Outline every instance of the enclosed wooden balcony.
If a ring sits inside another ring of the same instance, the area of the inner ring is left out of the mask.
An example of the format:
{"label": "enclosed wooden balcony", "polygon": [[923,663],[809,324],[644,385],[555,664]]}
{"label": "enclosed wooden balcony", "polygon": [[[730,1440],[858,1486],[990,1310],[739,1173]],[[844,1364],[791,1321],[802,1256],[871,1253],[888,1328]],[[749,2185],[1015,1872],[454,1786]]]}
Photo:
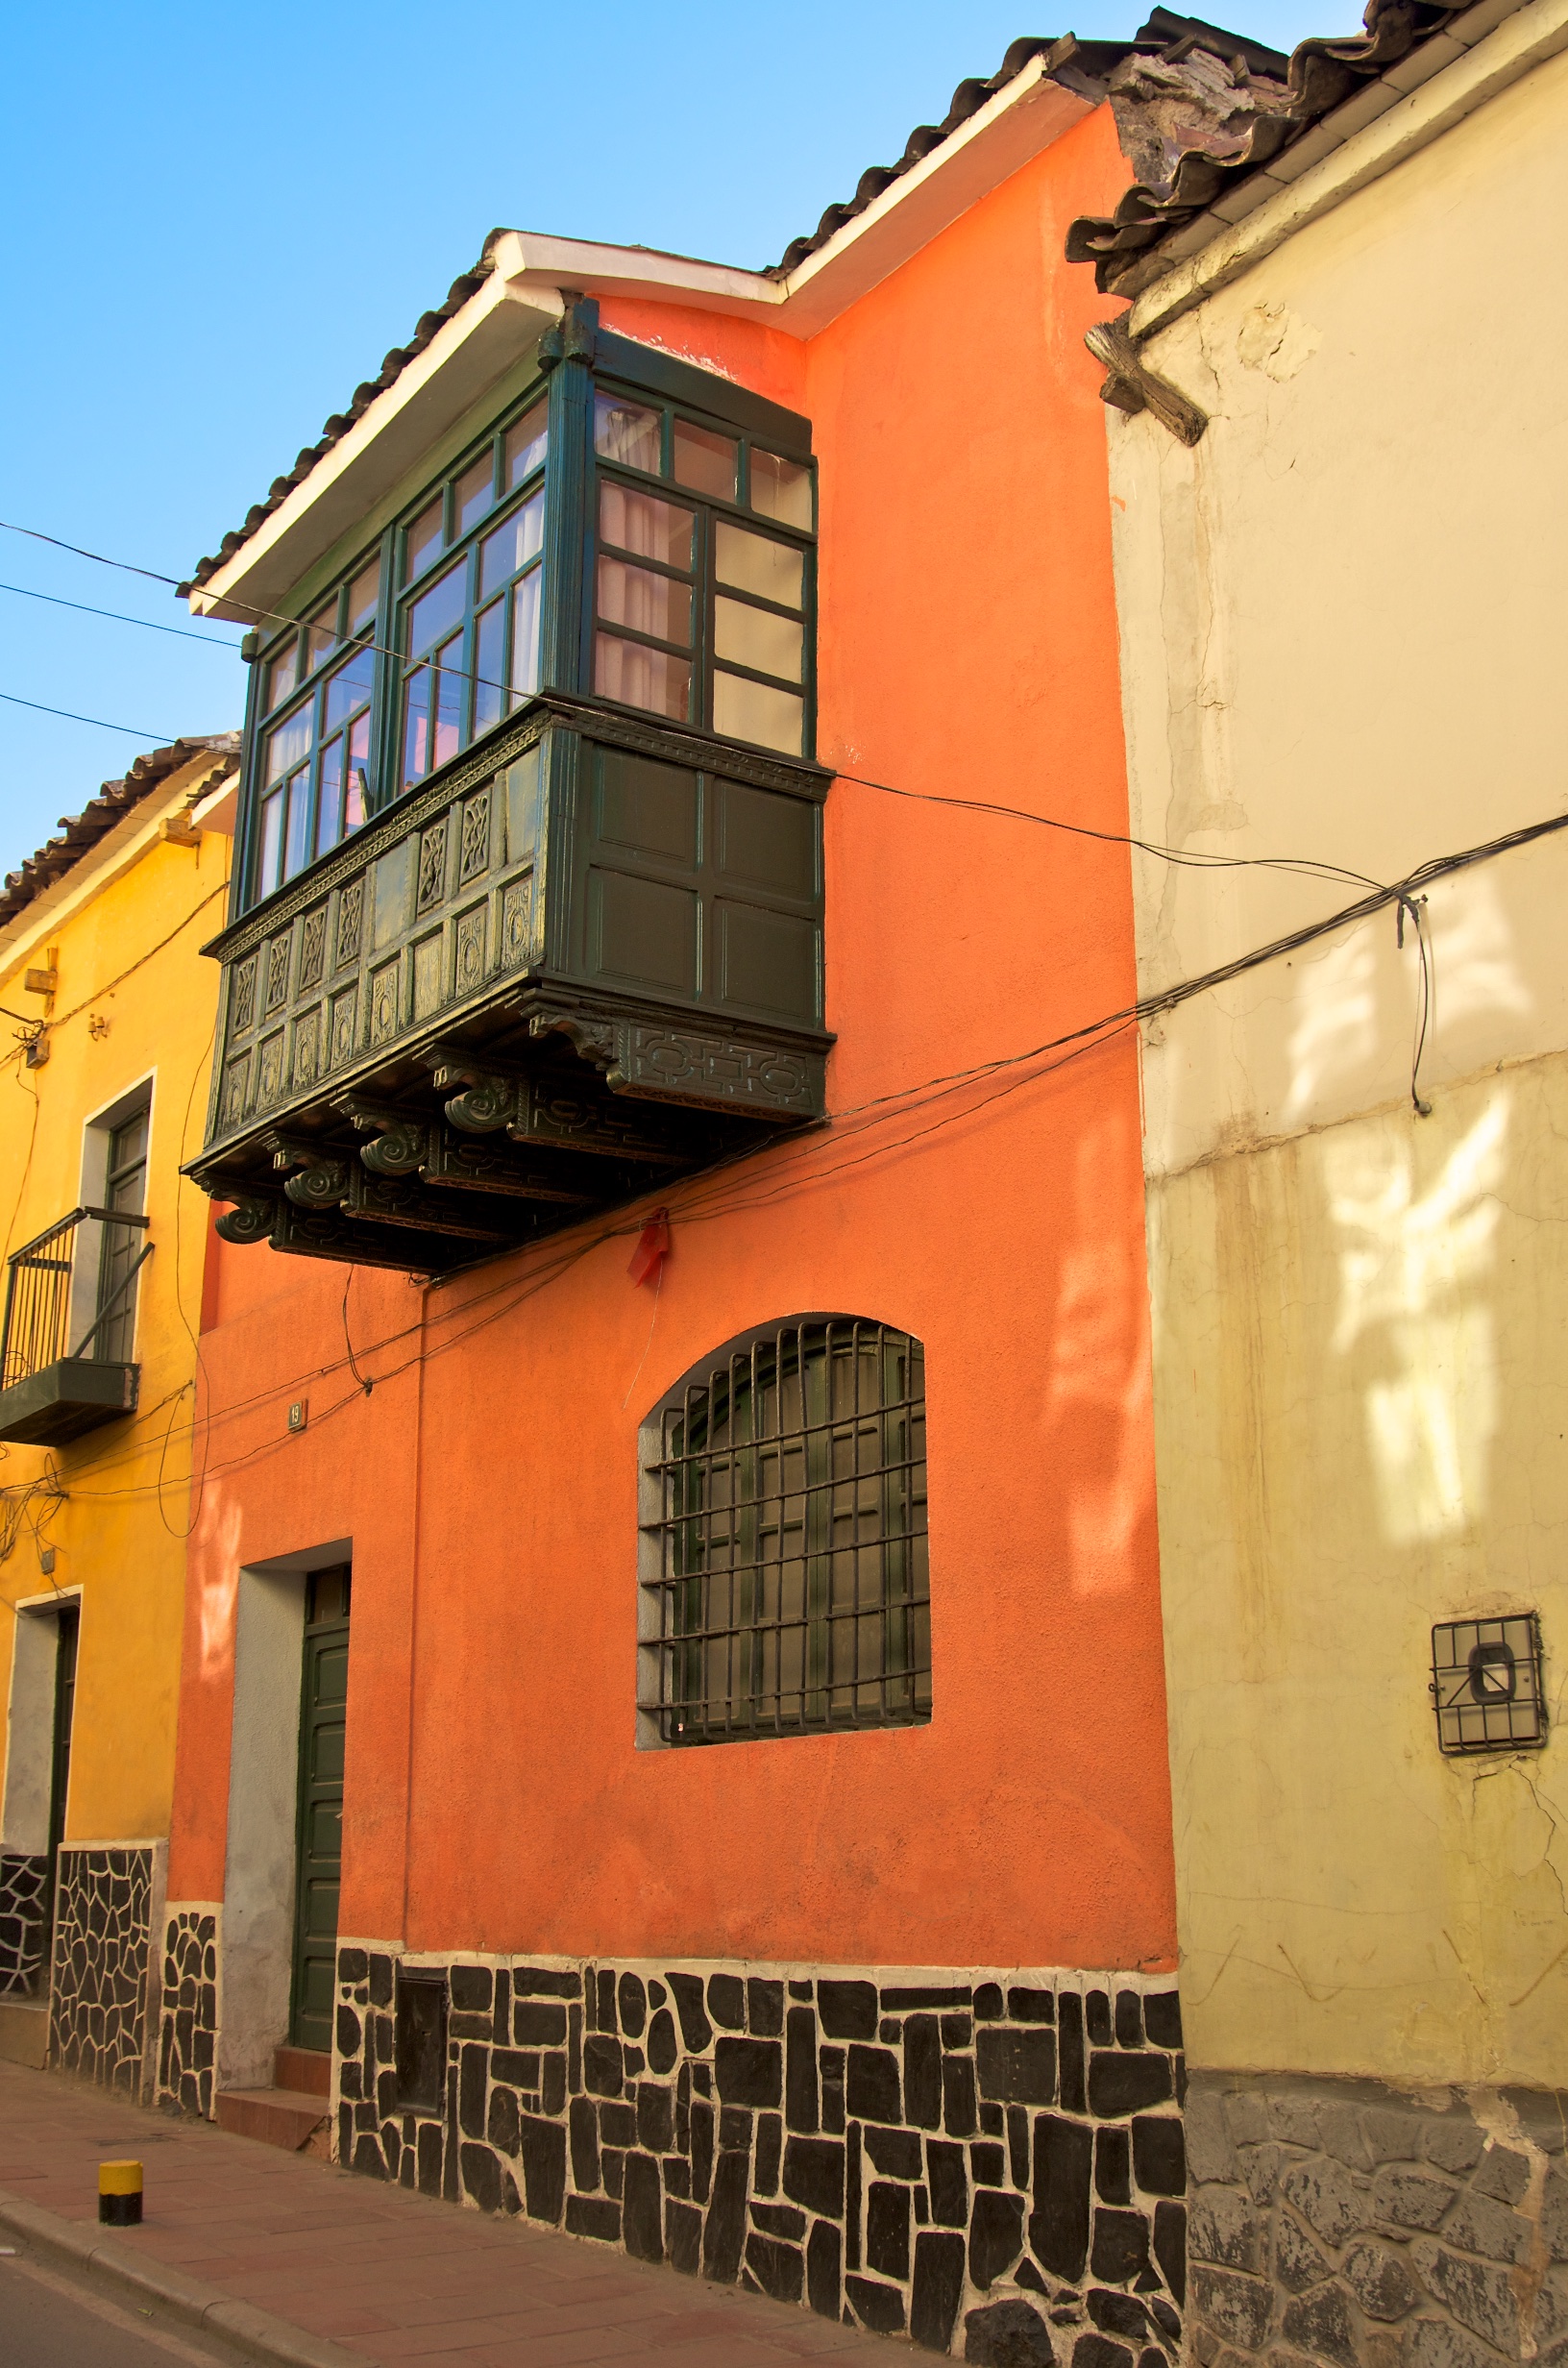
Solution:
{"label": "enclosed wooden balcony", "polygon": [[208,947],[225,971],[207,1145],[190,1171],[226,1210],[217,1222],[223,1238],[342,1261],[438,1271],[534,1240],[821,1117],[823,1092],[821,805],[828,777],[811,761],[720,746],[710,736],[630,717],[583,698],[548,692],[235,922]]}

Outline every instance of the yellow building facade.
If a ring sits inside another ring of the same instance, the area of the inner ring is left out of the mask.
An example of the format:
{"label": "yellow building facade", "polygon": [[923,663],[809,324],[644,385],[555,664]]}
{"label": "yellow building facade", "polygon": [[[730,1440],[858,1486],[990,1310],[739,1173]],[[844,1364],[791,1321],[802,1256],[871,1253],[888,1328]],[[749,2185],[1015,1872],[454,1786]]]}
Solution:
{"label": "yellow building facade", "polygon": [[182,741],[140,759],[0,888],[0,999],[11,1039],[0,1058],[0,1210],[7,1227],[0,1404],[0,1671],[5,1678],[4,1794],[0,1807],[0,2056],[61,2068],[137,2096],[149,2088],[159,2005],[159,1932],[173,1775],[208,1204],[179,1169],[202,1139],[217,978],[197,950],[225,915],[236,738]]}
{"label": "yellow building facade", "polygon": [[[1191,2342],[1197,2358],[1454,2368],[1568,2356],[1568,839],[1560,688],[1568,521],[1558,318],[1531,293],[1568,211],[1568,10],[1548,0],[1399,13],[1372,0],[1365,40],[1316,44],[1257,77],[1218,54],[1151,61],[1126,90],[1123,142],[1143,186],[1073,238],[1127,309],[1102,338],[1138,923],[1143,1027],[1146,1204],[1183,2015],[1189,2052]],[[1509,324],[1531,321],[1528,365]]]}

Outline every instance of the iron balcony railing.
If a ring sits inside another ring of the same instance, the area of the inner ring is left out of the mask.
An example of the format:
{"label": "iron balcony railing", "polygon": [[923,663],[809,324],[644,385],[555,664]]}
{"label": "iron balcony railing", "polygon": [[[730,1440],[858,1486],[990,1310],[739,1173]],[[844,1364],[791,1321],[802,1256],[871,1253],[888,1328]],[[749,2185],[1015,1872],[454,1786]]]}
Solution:
{"label": "iron balcony railing", "polygon": [[75,1209],[9,1258],[3,1334],[0,1338],[0,1390],[10,1389],[66,1360],[116,1365],[130,1364],[135,1321],[135,1279],[153,1249],[135,1238],[149,1226],[147,1216],[83,1206]]}

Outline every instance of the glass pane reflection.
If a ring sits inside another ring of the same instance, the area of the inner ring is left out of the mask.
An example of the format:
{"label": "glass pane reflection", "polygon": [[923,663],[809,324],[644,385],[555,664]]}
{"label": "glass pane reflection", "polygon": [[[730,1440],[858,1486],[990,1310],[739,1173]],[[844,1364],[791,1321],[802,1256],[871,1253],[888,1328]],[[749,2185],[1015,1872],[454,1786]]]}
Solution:
{"label": "glass pane reflection", "polygon": [[454,490],[455,533],[461,535],[490,508],[494,498],[494,453],[487,453],[482,460],[473,465],[458,481]]}
{"label": "glass pane reflection", "polygon": [[408,655],[419,655],[448,631],[462,616],[465,601],[466,567],[461,564],[453,567],[412,605],[408,615],[407,641]]}
{"label": "glass pane reflection", "polygon": [[692,565],[694,513],[659,499],[606,481],[600,487],[600,521],[601,540],[634,555],[650,558],[689,572]]}
{"label": "glass pane reflection", "polygon": [[517,582],[512,594],[512,647],[511,696],[513,701],[539,688],[542,570],[536,569]]}
{"label": "glass pane reflection", "polygon": [[541,491],[523,504],[497,531],[486,537],[481,546],[479,595],[481,599],[509,580],[531,557],[538,553],[542,546],[544,499]]}
{"label": "glass pane reflection", "polygon": [[760,514],[809,532],[813,526],[811,475],[808,467],[752,448],[749,465],[749,506]]}
{"label": "glass pane reflection", "polygon": [[602,619],[664,640],[691,644],[691,587],[682,581],[605,556],[598,562],[598,614]]}
{"label": "glass pane reflection", "polygon": [[677,718],[686,718],[690,710],[691,660],[600,632],[596,638],[595,688],[600,695],[646,710]]}
{"label": "glass pane reflection", "polygon": [[803,629],[800,623],[720,595],[715,602],[715,654],[759,671],[798,682],[802,678]]}
{"label": "glass pane reflection", "polygon": [[715,529],[715,571],[721,582],[797,609],[802,605],[803,555],[797,549],[721,519]]}
{"label": "glass pane reflection", "polygon": [[527,413],[507,433],[503,444],[502,466],[502,488],[509,491],[523,482],[546,459],[548,405],[542,401]]}
{"label": "glass pane reflection", "polygon": [[605,394],[598,394],[595,403],[595,447],[603,457],[656,475],[661,471],[662,413]]}
{"label": "glass pane reflection", "polygon": [[444,546],[443,500],[439,496],[420,515],[407,530],[405,580],[412,580],[431,562]]}
{"label": "glass pane reflection", "polygon": [[699,492],[733,501],[736,495],[738,450],[737,440],[678,418],[674,423],[674,476],[678,482]]}
{"label": "glass pane reflection", "polygon": [[720,733],[795,754],[802,753],[804,703],[801,697],[719,671],[714,675],[714,728]]}

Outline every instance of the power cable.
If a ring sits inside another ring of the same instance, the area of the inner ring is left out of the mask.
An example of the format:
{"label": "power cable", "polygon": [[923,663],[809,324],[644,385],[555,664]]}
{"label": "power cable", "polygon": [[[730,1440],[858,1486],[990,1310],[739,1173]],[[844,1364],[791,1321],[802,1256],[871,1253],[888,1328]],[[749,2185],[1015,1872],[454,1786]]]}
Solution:
{"label": "power cable", "polygon": [[[660,1187],[674,1220],[687,1222],[742,1213],[821,1186],[849,1169],[896,1152],[1099,1049],[1142,1022],[1392,903],[1409,911],[1426,884],[1568,827],[1565,813],[1420,865],[1403,880],[1205,973],[1187,978],[1039,1046],[872,1098],[831,1115],[829,1128],[860,1116],[868,1122],[849,1140],[880,1122],[867,1114],[886,1109],[890,1124],[1010,1071],[995,1092],[891,1142],[883,1142],[804,1175],[778,1172],[781,1163],[796,1164],[826,1147],[827,1129],[815,1130],[809,1143],[780,1147],[768,1177],[736,1192],[724,1185],[703,1190],[701,1177]],[[497,1285],[434,1320],[454,1321],[487,1299],[502,1298],[502,1304],[374,1378],[382,1383],[447,1353],[503,1319],[606,1241],[636,1232],[642,1220],[634,1216],[599,1228],[520,1279]],[[209,1427],[297,1386],[298,1376],[205,1417]],[[207,1467],[214,1472],[234,1468],[287,1444],[281,1437]],[[405,1326],[360,1352],[367,1356],[425,1329],[424,1323]],[[748,1146],[728,1154],[705,1173],[757,1158],[757,1147]],[[317,1423],[358,1400],[363,1380],[355,1365],[360,1386],[320,1413]],[[142,1488],[80,1492],[107,1497],[146,1494]],[[317,1369],[328,1374],[347,1360]],[[1415,1046],[1418,1061],[1425,1030]]]}
{"label": "power cable", "polygon": [[34,589],[0,582],[0,591],[117,622],[193,641],[203,647],[238,654],[241,646],[238,641],[225,641],[207,635],[84,604],[73,602]]}
{"label": "power cable", "polygon": [[133,737],[154,746],[171,745],[180,735],[154,730],[150,728],[134,728],[66,710],[0,691],[0,700],[25,708]]}

